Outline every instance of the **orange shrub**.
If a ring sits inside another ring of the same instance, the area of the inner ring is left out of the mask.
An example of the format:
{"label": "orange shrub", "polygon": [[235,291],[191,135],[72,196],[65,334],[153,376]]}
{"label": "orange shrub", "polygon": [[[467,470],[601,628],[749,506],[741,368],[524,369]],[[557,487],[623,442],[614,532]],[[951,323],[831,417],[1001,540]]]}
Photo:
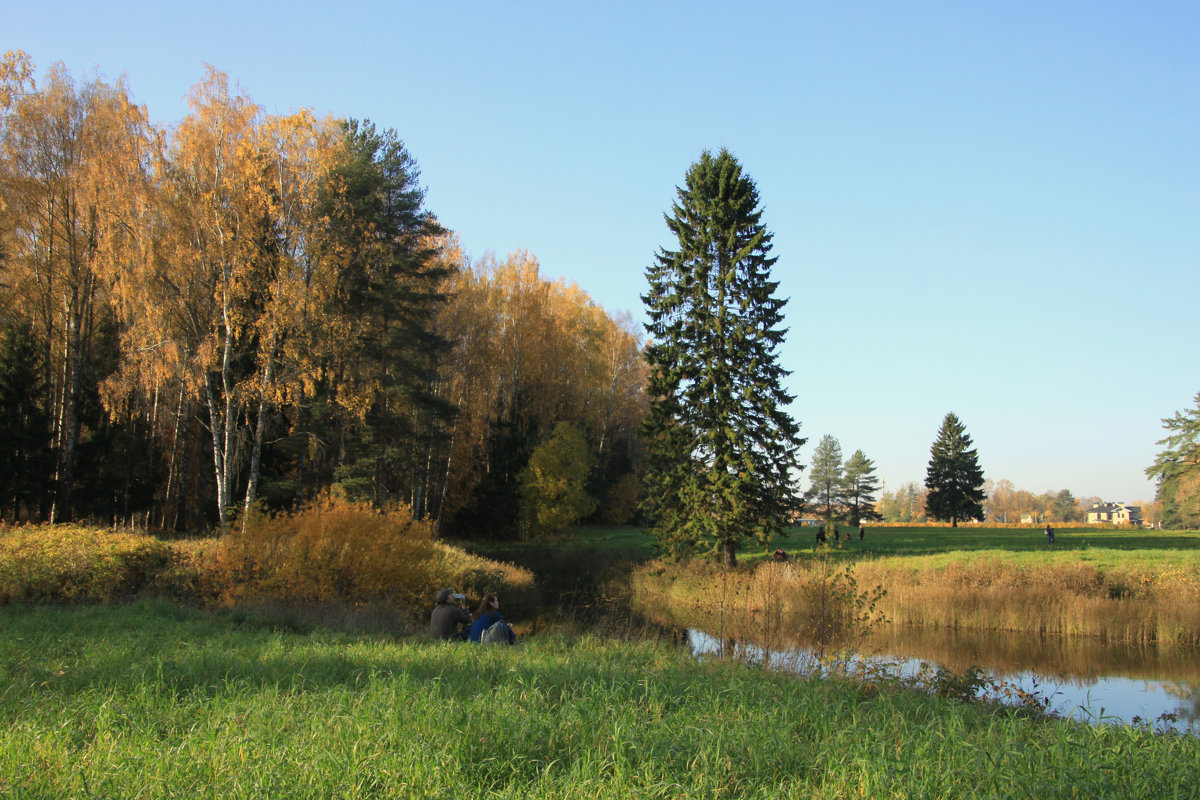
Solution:
{"label": "orange shrub", "polygon": [[228,534],[213,549],[209,577],[199,576],[194,583],[198,588],[210,583],[218,588],[218,597],[225,603],[266,600],[289,600],[311,602],[338,601],[354,603],[390,602],[419,611],[432,606],[438,587],[451,586],[473,598],[487,591],[504,592],[508,598],[529,601],[536,594],[532,574],[518,568],[481,559],[433,540],[432,523],[415,520],[405,507],[385,514],[366,505],[335,498],[326,498],[292,514],[258,515],[248,520],[244,531]]}

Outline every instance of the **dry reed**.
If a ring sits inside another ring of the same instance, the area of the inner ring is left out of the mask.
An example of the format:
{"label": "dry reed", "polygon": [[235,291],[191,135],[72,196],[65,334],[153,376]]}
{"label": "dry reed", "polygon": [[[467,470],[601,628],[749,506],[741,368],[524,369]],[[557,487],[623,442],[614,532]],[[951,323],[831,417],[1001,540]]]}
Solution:
{"label": "dry reed", "polygon": [[640,609],[681,624],[703,627],[734,638],[779,639],[781,627],[804,638],[819,639],[831,630],[855,631],[864,623],[862,606],[855,612],[853,598],[867,599],[864,587],[880,587],[886,594],[871,597],[875,614],[899,625],[943,627],[964,630],[996,630],[1066,637],[1099,637],[1116,642],[1200,645],[1200,567],[1141,563],[1104,568],[1082,561],[1058,561],[1036,564],[987,555],[940,564],[919,557],[864,560],[847,567],[840,584],[816,571],[822,562],[761,563],[730,571],[707,563],[666,564],[658,561],[635,571],[633,582]]}

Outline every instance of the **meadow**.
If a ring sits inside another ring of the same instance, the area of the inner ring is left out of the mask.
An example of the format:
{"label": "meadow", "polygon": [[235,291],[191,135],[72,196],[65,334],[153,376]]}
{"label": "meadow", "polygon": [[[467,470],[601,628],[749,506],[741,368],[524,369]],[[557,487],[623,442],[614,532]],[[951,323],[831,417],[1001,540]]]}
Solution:
{"label": "meadow", "polygon": [[[670,633],[636,625],[619,604],[670,586],[667,570],[679,569],[678,585],[712,568],[653,562],[653,543],[635,529],[584,529],[558,542],[499,547],[500,562],[434,540],[421,528],[335,504],[307,515],[271,520],[245,539],[172,541],[74,527],[0,530],[0,797],[554,798],[699,797],[1196,797],[1200,792],[1200,738],[1144,726],[1087,725],[1041,714],[1035,702],[1008,706],[972,700],[972,675],[941,674],[922,684],[885,675],[785,675],[731,659],[696,660]],[[891,553],[854,551],[858,541],[816,552],[793,537],[791,562],[778,566],[753,553],[721,580],[766,579],[742,598],[749,604],[784,596],[783,571],[824,567],[828,592],[846,592],[845,571],[897,559],[940,569],[997,553],[995,532],[920,530],[871,537]],[[516,648],[443,644],[421,632],[425,590],[448,581],[522,598],[525,636]],[[1119,536],[1070,542],[1058,553],[1011,551],[1005,558],[1075,561],[1084,550],[1105,570],[1139,557],[1158,567],[1195,568],[1188,546],[1126,548]],[[609,625],[579,624],[548,609],[579,575]],[[370,598],[398,574],[413,585]],[[401,574],[378,562],[402,555],[413,563]],[[744,607],[760,623],[771,615]]]}
{"label": "meadow", "polygon": [[684,649],[654,640],[616,640],[561,632],[529,637],[517,648],[447,645],[418,635],[398,638],[274,630],[238,613],[186,610],[162,600],[129,604],[0,606],[0,797],[281,798],[726,798],[977,797],[1184,798],[1200,792],[1200,739],[1132,727],[1089,726],[976,703],[964,703],[894,685],[787,677],[731,661],[695,662]]}

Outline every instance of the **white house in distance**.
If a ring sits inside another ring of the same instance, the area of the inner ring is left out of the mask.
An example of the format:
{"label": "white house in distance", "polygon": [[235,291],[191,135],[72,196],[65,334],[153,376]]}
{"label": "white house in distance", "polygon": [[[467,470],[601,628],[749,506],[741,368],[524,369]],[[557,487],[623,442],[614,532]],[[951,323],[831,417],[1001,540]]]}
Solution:
{"label": "white house in distance", "polygon": [[1118,503],[1110,504],[1095,504],[1086,512],[1086,520],[1088,524],[1101,523],[1107,523],[1141,525],[1141,507]]}

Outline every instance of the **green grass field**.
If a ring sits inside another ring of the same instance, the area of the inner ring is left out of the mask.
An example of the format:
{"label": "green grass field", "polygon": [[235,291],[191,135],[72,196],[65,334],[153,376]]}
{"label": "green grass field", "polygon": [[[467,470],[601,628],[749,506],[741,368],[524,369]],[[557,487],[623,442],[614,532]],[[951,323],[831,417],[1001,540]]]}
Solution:
{"label": "green grass field", "polygon": [[[895,527],[867,526],[864,540],[857,539],[857,529],[852,530],[853,538],[830,546],[829,552],[835,559],[866,559],[898,556],[931,557],[933,563],[969,558],[975,555],[994,556],[1001,554],[1029,563],[1083,561],[1111,567],[1119,564],[1156,563],[1179,565],[1200,565],[1200,531],[1161,531],[1102,528],[1056,528],[1055,544],[1048,544],[1042,528],[933,527]],[[617,557],[645,560],[655,556],[655,540],[638,527],[580,527],[551,542],[527,542],[504,545],[501,550],[513,553],[546,548],[566,548],[587,549]],[[748,543],[738,559],[749,564],[769,557],[776,548],[782,548],[791,558],[811,556],[815,549],[815,527],[796,527],[766,545]],[[842,534],[851,528],[841,526]]]}
{"label": "green grass field", "polygon": [[[853,539],[841,542],[831,550],[840,557],[929,556],[952,553],[1003,552],[1044,556],[1048,554],[1086,559],[1096,551],[1110,551],[1136,558],[1138,553],[1151,552],[1158,558],[1167,558],[1176,563],[1200,563],[1200,532],[1073,528],[1056,529],[1054,544],[1048,544],[1043,529],[973,527],[867,527],[864,540],[857,539],[857,530],[842,526],[842,532],[851,530]],[[766,548],[748,549],[746,558],[760,558],[778,547],[797,555],[810,553],[815,545],[816,528],[794,528]]]}
{"label": "green grass field", "polygon": [[1127,727],[1090,726],[932,697],[894,688],[785,677],[731,662],[696,663],[684,650],[664,643],[543,634],[513,648],[440,644],[421,637],[393,640],[320,632],[305,635],[269,630],[228,614],[206,615],[158,602],[68,607],[0,606],[0,798],[822,798],[895,797],[1182,798],[1200,793],[1200,738]]}

